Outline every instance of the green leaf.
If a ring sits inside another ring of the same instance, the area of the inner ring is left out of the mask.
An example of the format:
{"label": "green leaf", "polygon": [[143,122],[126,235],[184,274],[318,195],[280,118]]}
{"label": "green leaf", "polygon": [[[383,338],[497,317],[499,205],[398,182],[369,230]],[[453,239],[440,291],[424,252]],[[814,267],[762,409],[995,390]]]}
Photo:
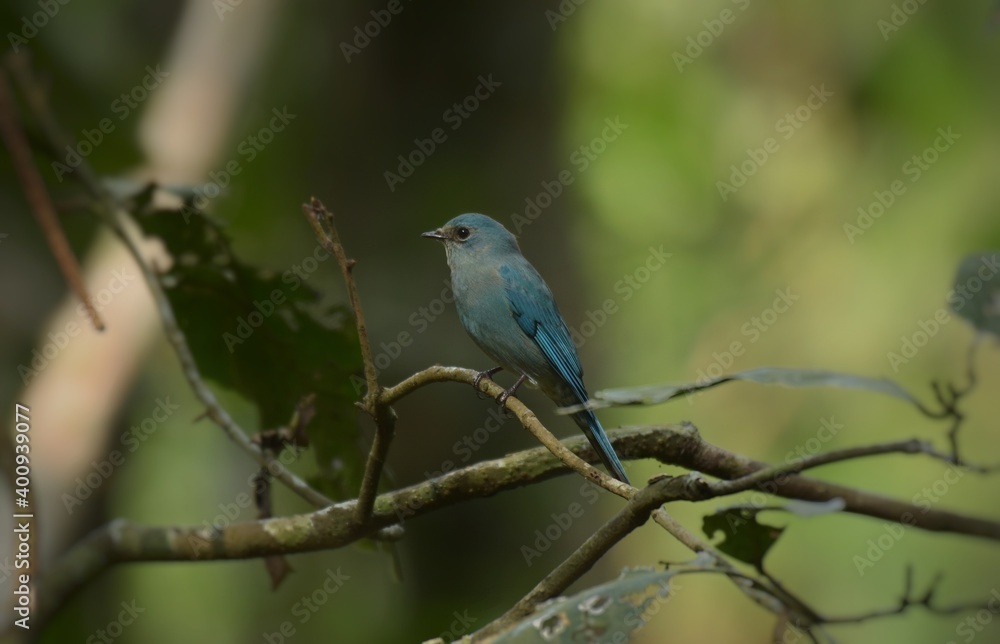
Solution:
{"label": "green leaf", "polygon": [[785,529],[760,523],[757,519],[758,513],[768,508],[744,506],[734,506],[720,509],[703,519],[703,531],[709,538],[713,538],[716,532],[722,531],[723,539],[717,546],[719,550],[737,559],[762,569],[764,557]]}
{"label": "green leaf", "polygon": [[353,405],[356,395],[350,379],[360,370],[360,353],[350,311],[343,307],[320,304],[318,294],[291,270],[279,274],[262,271],[236,258],[222,229],[187,203],[183,211],[154,210],[140,215],[139,222],[147,234],[162,238],[175,262],[160,278],[202,375],[220,385],[239,392],[257,407],[261,430],[287,425],[301,397],[316,393],[316,414],[306,430],[320,468],[320,488],[329,495],[344,499],[355,491],[364,467],[357,444],[358,431]]}
{"label": "green leaf", "polygon": [[949,293],[948,300],[950,308],[967,321],[976,329],[1000,337],[1000,265],[1000,251],[989,251],[965,257],[959,265],[955,278],[953,290]]}
{"label": "green leaf", "polygon": [[652,617],[660,612],[672,596],[669,580],[679,572],[672,570],[626,569],[618,579],[586,590],[570,597],[560,597],[545,603],[532,615],[497,637],[495,642],[509,644],[549,644],[555,642],[623,642],[631,640],[630,635],[646,624]]}
{"label": "green leaf", "polygon": [[587,407],[592,408],[631,405],[648,405],[664,403],[674,398],[710,388],[730,381],[745,381],[768,385],[778,385],[790,387],[833,387],[863,390],[895,397],[916,405],[918,400],[892,380],[819,370],[772,367],[762,367],[693,383],[674,385],[670,384],[608,389],[596,392],[590,402],[585,405],[560,408],[559,413],[573,413]]}

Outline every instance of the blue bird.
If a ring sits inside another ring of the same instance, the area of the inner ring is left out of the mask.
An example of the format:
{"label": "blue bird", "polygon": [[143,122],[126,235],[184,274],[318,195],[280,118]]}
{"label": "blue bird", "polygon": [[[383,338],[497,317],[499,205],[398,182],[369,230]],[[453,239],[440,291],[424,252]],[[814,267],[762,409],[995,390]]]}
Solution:
{"label": "blue bird", "polygon": [[[440,240],[445,246],[458,313],[465,330],[481,349],[500,366],[476,374],[474,387],[483,379],[505,369],[519,376],[516,382],[497,399],[502,406],[526,379],[538,387],[561,407],[587,402],[588,396],[582,378],[582,368],[568,328],[559,312],[550,289],[532,265],[522,256],[515,237],[504,226],[485,215],[470,213],[456,217],[437,230],[426,232],[422,236]],[[572,415],[609,471],[622,482],[629,483],[623,467],[597,418],[590,409]]]}

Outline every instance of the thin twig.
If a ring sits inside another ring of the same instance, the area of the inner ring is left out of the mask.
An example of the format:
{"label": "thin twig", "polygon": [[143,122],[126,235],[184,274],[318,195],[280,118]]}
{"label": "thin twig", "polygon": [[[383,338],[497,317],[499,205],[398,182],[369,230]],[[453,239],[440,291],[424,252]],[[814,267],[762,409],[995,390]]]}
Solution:
{"label": "thin twig", "polygon": [[942,575],[937,575],[928,586],[927,590],[921,596],[913,596],[913,572],[912,567],[907,567],[904,583],[904,589],[899,603],[894,606],[849,616],[833,617],[824,618],[824,623],[831,624],[851,624],[860,623],[874,619],[901,614],[910,608],[916,606],[922,607],[931,613],[938,615],[950,615],[969,612],[977,610],[988,610],[995,613],[995,609],[989,608],[993,597],[986,601],[972,601],[943,606],[934,602],[934,594],[943,578]]}
{"label": "thin twig", "polygon": [[972,392],[978,382],[975,369],[975,353],[982,335],[978,332],[971,341],[967,353],[967,385],[961,389],[952,385],[949,387],[950,393],[950,404],[945,404],[939,391],[937,396],[942,402],[945,409],[951,412],[953,420],[947,434],[952,453],[952,459],[957,464],[963,464],[959,451],[958,434],[965,420],[964,413],[958,409],[958,404],[961,398]]}
{"label": "thin twig", "polygon": [[356,260],[348,258],[339,238],[333,215],[318,198],[312,197],[309,204],[303,204],[303,209],[314,229],[316,235],[322,246],[336,258],[344,279],[355,320],[363,361],[368,390],[367,397],[375,397],[379,389],[377,378],[377,370],[373,360],[362,307],[352,269],[356,264]]}
{"label": "thin twig", "polygon": [[371,516],[383,471],[395,430],[396,415],[377,380],[377,369],[373,360],[363,312],[353,272],[356,260],[348,258],[339,237],[333,215],[317,198],[313,197],[309,204],[304,204],[303,209],[321,245],[336,258],[340,267],[354,315],[367,384],[367,390],[360,407],[370,415],[375,423],[376,430],[372,446],[369,452],[358,497],[357,521],[362,524],[368,521]]}
{"label": "thin twig", "polygon": [[11,154],[15,171],[20,181],[26,197],[59,266],[68,284],[82,302],[93,325],[99,331],[104,331],[105,326],[87,291],[80,266],[66,237],[44,182],[36,166],[33,153],[17,120],[14,103],[4,69],[0,65],[0,133]]}
{"label": "thin twig", "polygon": [[814,455],[780,465],[759,470],[751,474],[735,479],[706,483],[704,488],[705,498],[735,494],[756,487],[763,487],[766,483],[777,482],[787,476],[825,465],[864,457],[894,453],[914,454],[921,453],[949,463],[949,456],[938,451],[930,443],[916,439],[898,441],[873,445],[853,447]]}

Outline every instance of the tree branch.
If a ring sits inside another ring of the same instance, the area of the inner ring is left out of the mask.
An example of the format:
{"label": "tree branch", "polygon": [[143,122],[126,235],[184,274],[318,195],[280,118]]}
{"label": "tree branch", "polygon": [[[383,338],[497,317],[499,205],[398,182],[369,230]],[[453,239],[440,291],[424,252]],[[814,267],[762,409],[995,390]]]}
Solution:
{"label": "tree branch", "polygon": [[[357,500],[342,502],[309,514],[234,524],[222,530],[206,532],[202,527],[144,527],[121,521],[102,527],[59,559],[39,585],[40,607],[43,616],[108,566],[123,562],[154,560],[210,560],[246,558],[338,548],[373,534],[377,530],[468,500],[486,497],[568,473],[571,469],[542,446],[450,472],[441,477],[378,496],[369,523],[360,526],[356,520]],[[765,465],[703,442],[692,425],[636,427],[608,432],[616,451],[625,459],[650,458],[727,478],[736,478],[767,469]],[[1000,540],[1000,523],[935,509],[928,510],[908,503],[792,474],[773,493],[784,497],[820,501],[843,497],[846,511],[899,522],[908,513],[917,527]],[[433,367],[386,391],[412,392],[414,379],[424,384],[443,381],[472,382],[475,371],[450,367]],[[715,551],[659,510],[652,517],[694,551]],[[586,438],[579,435],[560,444],[575,457],[597,462],[598,458]],[[655,489],[672,491],[661,502],[687,497],[691,488],[689,476],[672,478]],[[511,405],[516,414],[522,404]]]}
{"label": "tree branch", "polygon": [[739,478],[708,483],[703,487],[707,498],[722,496],[738,493],[755,487],[762,488],[769,483],[780,483],[788,475],[828,464],[870,456],[894,453],[915,454],[925,454],[949,463],[951,457],[938,451],[928,442],[915,439],[894,442],[849,448],[813,455],[782,465],[764,468]]}
{"label": "tree branch", "polygon": [[848,624],[861,623],[873,619],[896,615],[903,613],[913,606],[921,606],[929,612],[938,615],[950,615],[977,610],[986,610],[996,612],[990,609],[989,602],[979,601],[973,601],[948,605],[940,605],[934,601],[934,595],[942,579],[941,575],[936,576],[928,586],[927,590],[921,595],[915,595],[913,591],[913,569],[910,565],[906,571],[902,596],[897,604],[891,607],[854,615],[826,618],[823,623],[832,624]]}
{"label": "tree branch", "polygon": [[[635,488],[613,478],[581,458],[563,442],[554,437],[527,406],[514,396],[510,396],[505,403],[505,408],[511,411],[528,431],[557,458],[569,468],[603,488],[619,496],[628,499],[636,492]],[[406,378],[395,386],[383,390],[383,398],[387,403],[396,401],[422,387],[433,383],[453,381],[474,385],[476,372],[464,368],[435,365]],[[490,379],[485,378],[479,381],[479,390],[491,397],[495,398],[505,391],[502,387]],[[595,462],[592,457],[587,457],[591,462]]]}
{"label": "tree branch", "polygon": [[613,517],[543,579],[526,595],[505,613],[473,634],[473,641],[479,641],[509,628],[534,612],[540,604],[562,593],[588,570],[616,544],[649,519],[650,513],[663,503],[663,498],[672,483],[670,479],[662,479],[635,493],[621,511]]}
{"label": "tree branch", "polygon": [[[916,440],[842,450],[826,455],[817,455],[791,465],[777,466],[772,473],[759,475],[762,479],[753,485],[766,493],[793,499],[820,501],[843,498],[846,511],[897,522],[905,515],[912,515],[915,526],[932,531],[953,532],[1000,540],[1000,523],[936,509],[929,509],[853,488],[796,475],[780,476],[785,472],[841,460],[853,449],[857,456],[896,452],[924,454],[949,463],[950,459],[925,442]],[[768,469],[769,465],[729,451],[702,440],[696,428],[688,422],[677,426],[625,426],[609,435],[619,455],[628,459],[655,458],[665,464],[678,466],[726,480],[736,479]],[[455,367],[432,366],[383,391],[387,399],[397,400],[428,384],[451,381],[472,384],[476,371]],[[530,410],[512,396],[507,405],[522,424],[544,444],[562,457],[565,448],[573,444],[571,440],[550,445],[549,433]],[[573,469],[627,499],[633,489],[585,463]],[[503,390],[499,385],[484,378],[480,383],[480,390],[495,397]],[[597,462],[594,452],[586,449],[578,453],[590,462]],[[577,463],[581,460],[567,455],[565,460]]]}
{"label": "tree branch", "polygon": [[364,524],[371,515],[382,473],[395,430],[396,415],[377,380],[377,369],[373,360],[363,312],[353,272],[356,260],[348,258],[339,238],[333,215],[317,198],[313,197],[309,204],[304,204],[303,209],[321,245],[337,259],[346,285],[351,306],[354,314],[367,385],[367,391],[359,407],[368,413],[375,422],[376,432],[366,463],[358,498],[357,521]]}
{"label": "tree branch", "polygon": [[[721,570],[736,574],[740,572],[712,547],[688,531],[659,506],[678,499],[697,501],[738,493],[776,480],[784,476],[827,464],[867,456],[891,453],[926,453],[946,462],[950,457],[935,450],[930,444],[915,439],[878,445],[850,448],[817,455],[779,466],[766,468],[736,479],[709,482],[694,473],[679,477],[665,477],[655,481],[634,495],[624,509],[589,539],[565,561],[548,575],[527,595],[504,614],[476,633],[474,638],[487,637],[507,629],[531,614],[539,604],[560,594],[594,565],[612,546],[645,521],[651,512],[659,524],[693,551],[710,553]],[[793,612],[792,622],[798,625],[821,623],[821,617],[769,577],[772,586],[765,589],[770,598],[778,600],[784,610]],[[645,512],[640,522],[634,514],[639,511]],[[750,598],[760,603],[759,594],[753,593]],[[765,607],[775,610],[773,601]],[[631,517],[631,522],[624,523],[626,515]]]}
{"label": "tree branch", "polygon": [[99,331],[104,331],[105,326],[89,295],[79,266],[59,221],[58,215],[35,163],[33,154],[26,138],[17,120],[14,103],[5,72],[0,65],[0,133],[11,154],[15,171],[22,185],[25,195],[68,284],[82,302],[93,325]]}
{"label": "tree branch", "polygon": [[958,407],[960,401],[975,389],[977,382],[977,377],[975,369],[975,354],[983,334],[978,332],[971,341],[966,356],[967,364],[966,368],[967,384],[960,388],[949,382],[946,389],[937,381],[932,382],[932,388],[944,411],[944,416],[952,418],[947,434],[951,451],[952,462],[974,468],[978,471],[993,471],[999,467],[993,467],[971,466],[963,461],[960,455],[959,448],[958,434],[964,423],[965,415]]}

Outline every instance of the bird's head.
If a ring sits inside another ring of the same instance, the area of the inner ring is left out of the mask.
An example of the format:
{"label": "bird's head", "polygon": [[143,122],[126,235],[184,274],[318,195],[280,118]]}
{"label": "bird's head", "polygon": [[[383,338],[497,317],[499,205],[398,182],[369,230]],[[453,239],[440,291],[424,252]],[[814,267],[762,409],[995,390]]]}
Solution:
{"label": "bird's head", "polygon": [[459,260],[482,260],[487,255],[512,253],[520,253],[516,239],[502,224],[482,214],[469,213],[457,216],[438,229],[423,233],[421,236],[439,240],[444,244],[449,263]]}

